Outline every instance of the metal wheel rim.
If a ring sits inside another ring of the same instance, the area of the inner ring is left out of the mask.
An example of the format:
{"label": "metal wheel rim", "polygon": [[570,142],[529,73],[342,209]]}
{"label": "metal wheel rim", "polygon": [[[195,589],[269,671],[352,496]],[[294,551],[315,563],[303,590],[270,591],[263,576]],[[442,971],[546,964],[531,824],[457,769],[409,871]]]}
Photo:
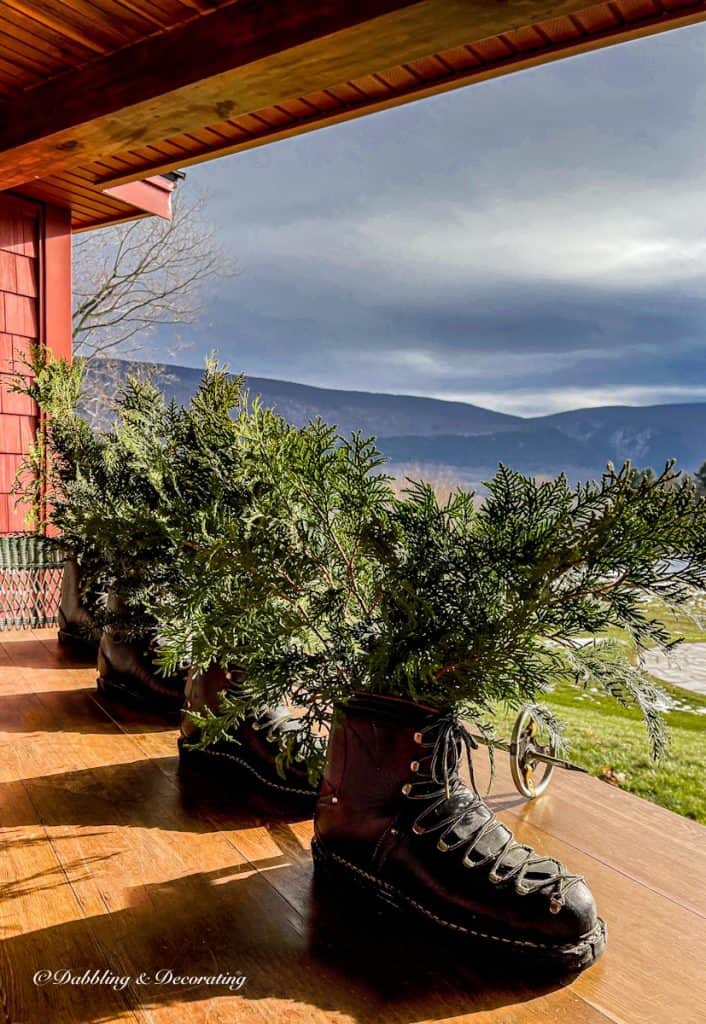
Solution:
{"label": "metal wheel rim", "polygon": [[[520,750],[524,732],[533,724],[537,724],[529,710],[524,708],[518,715],[512,732],[510,762],[512,777],[517,790],[528,799],[534,799],[539,796],[547,789],[554,771],[554,765],[545,765],[542,775],[534,775],[533,771],[528,778],[525,765],[521,761]],[[556,753],[555,745],[550,742],[549,752],[553,757]]]}

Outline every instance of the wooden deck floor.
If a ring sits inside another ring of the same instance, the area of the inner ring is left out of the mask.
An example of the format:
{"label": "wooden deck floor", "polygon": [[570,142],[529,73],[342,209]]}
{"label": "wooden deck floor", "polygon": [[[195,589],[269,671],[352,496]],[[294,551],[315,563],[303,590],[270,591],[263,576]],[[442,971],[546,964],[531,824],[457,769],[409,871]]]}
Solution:
{"label": "wooden deck floor", "polygon": [[[480,964],[472,952],[422,942],[381,917],[363,914],[312,892],[308,821],[269,820],[261,805],[233,794],[227,809],[222,798],[201,799],[179,787],[173,728],[100,703],[95,692],[95,671],[59,650],[51,630],[0,634],[0,963],[2,1024],[137,1021],[153,1024],[244,1024],[457,1021],[479,1024],[703,1024],[706,1018],[706,829],[592,779],[559,773],[547,794],[532,805],[517,798],[503,770],[494,786],[494,806],[521,837],[561,857],[589,879],[609,928],[609,948],[597,966],[560,988],[503,964]],[[34,985],[33,973],[40,970],[111,973],[131,979],[125,984]],[[225,985],[140,983],[161,969],[181,976],[246,975],[248,981],[234,994]]]}

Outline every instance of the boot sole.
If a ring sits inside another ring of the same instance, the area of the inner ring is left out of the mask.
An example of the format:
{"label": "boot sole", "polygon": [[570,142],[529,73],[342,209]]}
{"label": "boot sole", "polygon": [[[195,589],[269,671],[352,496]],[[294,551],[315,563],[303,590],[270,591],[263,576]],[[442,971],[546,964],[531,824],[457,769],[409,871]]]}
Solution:
{"label": "boot sole", "polygon": [[88,653],[95,654],[98,648],[98,644],[87,639],[82,636],[60,628],[57,637],[59,643],[63,646],[71,648]]}
{"label": "boot sole", "polygon": [[181,736],[178,741],[180,772],[187,776],[197,775],[208,779],[211,784],[215,782],[220,783],[225,779],[245,777],[250,783],[254,779],[261,788],[266,790],[270,795],[276,794],[281,798],[286,797],[312,809],[318,796],[317,792],[273,782],[265,777],[246,760],[234,754],[212,749],[197,749],[189,748]]}
{"label": "boot sole", "polygon": [[180,717],[182,700],[178,698],[170,699],[148,691],[137,693],[131,684],[131,679],[127,678],[123,680],[120,676],[114,677],[99,675],[96,683],[99,694],[108,700],[136,710],[158,714],[168,721],[178,722]]}
{"label": "boot sole", "polygon": [[575,943],[560,945],[546,944],[525,940],[515,939],[465,927],[440,917],[433,911],[395,887],[355,865],[337,854],[325,850],[317,839],[312,839],[312,855],[317,879],[355,887],[382,902],[386,908],[405,914],[423,918],[434,926],[444,928],[475,944],[498,943],[508,952],[570,972],[579,972],[591,966],[604,951],[607,941],[607,930],[605,922],[600,918],[592,931],[580,937]]}

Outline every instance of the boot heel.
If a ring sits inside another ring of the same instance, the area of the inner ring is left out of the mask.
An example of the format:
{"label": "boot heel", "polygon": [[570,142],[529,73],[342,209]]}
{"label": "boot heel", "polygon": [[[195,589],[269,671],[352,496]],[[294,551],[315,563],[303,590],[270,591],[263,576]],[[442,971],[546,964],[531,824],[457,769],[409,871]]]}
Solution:
{"label": "boot heel", "polygon": [[124,686],[120,685],[121,681],[119,675],[113,670],[112,666],[101,648],[99,648],[97,658],[97,673],[96,685],[99,693],[109,699],[117,699],[119,700],[125,696],[125,690]]}
{"label": "boot heel", "polygon": [[58,642],[63,646],[72,647],[78,647],[83,646],[81,638],[61,627],[58,631]]}
{"label": "boot heel", "polygon": [[177,775],[182,792],[188,796],[202,802],[207,795],[209,799],[215,796],[222,801],[226,790],[222,776],[214,770],[214,766],[203,755],[202,751],[190,749],[186,744],[183,738],[179,737],[177,742],[178,750],[178,758]]}
{"label": "boot heel", "polygon": [[157,715],[167,722],[177,724],[180,718],[181,710],[181,701],[164,699],[143,687],[141,683],[128,673],[117,672],[101,650],[99,650],[97,665],[98,673],[96,683],[98,693],[111,703],[120,705],[133,710]]}
{"label": "boot heel", "polygon": [[204,754],[203,750],[193,749],[187,744],[183,737],[179,737],[177,742],[179,759],[178,764],[179,776],[190,781],[207,783],[211,786],[218,785],[222,782],[222,772],[217,771],[221,766],[213,763],[213,759]]}
{"label": "boot heel", "polygon": [[68,623],[66,617],[60,607],[57,615],[58,637],[59,644],[68,645],[72,642],[73,638],[67,631]]}
{"label": "boot heel", "polygon": [[330,855],[315,837],[311,845],[311,852],[313,861],[315,878],[319,881],[336,885],[337,889],[348,889],[350,894],[357,896],[363,891],[370,895],[375,895],[375,887],[367,882],[365,878],[349,870]]}
{"label": "boot heel", "polygon": [[311,851],[314,867],[314,884],[323,888],[335,888],[337,899],[342,902],[355,913],[369,913],[371,908],[374,913],[394,920],[403,910],[399,903],[387,889],[374,878],[365,872],[352,869],[338,859],[326,852],[317,839],[312,839]]}
{"label": "boot heel", "polygon": [[67,626],[66,628],[59,628],[57,632],[57,639],[59,644],[63,647],[69,648],[76,653],[94,657],[97,649],[97,645],[90,637],[72,629]]}
{"label": "boot heel", "polygon": [[311,844],[311,851],[315,877],[320,881],[331,881],[336,873],[333,869],[331,860],[325,852],[315,837]]}
{"label": "boot heel", "polygon": [[324,891],[335,890],[337,897],[342,904],[349,905],[360,904],[361,888],[356,878],[341,868],[326,852],[317,840],[313,838],[311,846],[314,874],[314,884],[323,897]]}

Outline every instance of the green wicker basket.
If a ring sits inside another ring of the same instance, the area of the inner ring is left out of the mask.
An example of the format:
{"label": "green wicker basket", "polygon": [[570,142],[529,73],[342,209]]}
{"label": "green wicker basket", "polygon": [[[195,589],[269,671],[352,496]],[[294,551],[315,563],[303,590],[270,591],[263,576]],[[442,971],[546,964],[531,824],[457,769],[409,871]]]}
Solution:
{"label": "green wicker basket", "polygon": [[41,535],[24,533],[0,536],[0,630],[31,628],[50,625],[57,621],[61,595],[64,554],[57,543]]}

